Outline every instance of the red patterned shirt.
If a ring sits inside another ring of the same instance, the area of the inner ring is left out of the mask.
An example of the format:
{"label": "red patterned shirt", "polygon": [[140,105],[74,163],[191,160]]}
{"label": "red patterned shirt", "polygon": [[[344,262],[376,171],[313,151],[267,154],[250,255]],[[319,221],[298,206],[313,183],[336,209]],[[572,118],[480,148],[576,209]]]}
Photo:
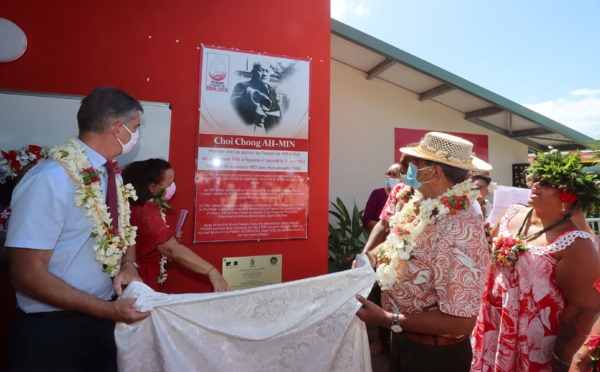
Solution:
{"label": "red patterned shirt", "polygon": [[399,201],[398,196],[399,192],[405,187],[407,186],[402,183],[397,184],[390,192],[387,200],[381,212],[379,219],[385,221],[389,223],[391,217],[402,207],[402,203],[398,204]]}
{"label": "red patterned shirt", "polygon": [[485,234],[481,218],[473,209],[469,208],[454,215],[448,215],[437,223],[428,225],[416,240],[415,248],[410,259],[402,262],[398,269],[398,279],[391,290],[382,292],[382,300],[383,308],[389,311],[397,311],[401,313],[412,314],[438,309],[443,313],[460,317],[470,317],[478,315],[484,284],[484,279],[489,267],[490,258]]}

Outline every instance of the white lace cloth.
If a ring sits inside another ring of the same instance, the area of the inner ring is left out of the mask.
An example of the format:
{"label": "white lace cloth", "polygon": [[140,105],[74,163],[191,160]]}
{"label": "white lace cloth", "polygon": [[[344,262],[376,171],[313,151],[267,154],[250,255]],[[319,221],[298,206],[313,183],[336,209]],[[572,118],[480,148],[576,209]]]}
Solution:
{"label": "white lace cloth", "polygon": [[137,298],[136,309],[143,311],[152,310],[151,317],[132,325],[118,323],[114,332],[118,350],[119,371],[308,371],[372,371],[365,325],[354,315],[361,305],[355,298],[356,293],[367,296],[374,282],[374,271],[368,266],[352,270],[303,280],[251,289],[224,293],[170,295],[155,292],[143,283],[133,282],[124,291],[123,298]]}

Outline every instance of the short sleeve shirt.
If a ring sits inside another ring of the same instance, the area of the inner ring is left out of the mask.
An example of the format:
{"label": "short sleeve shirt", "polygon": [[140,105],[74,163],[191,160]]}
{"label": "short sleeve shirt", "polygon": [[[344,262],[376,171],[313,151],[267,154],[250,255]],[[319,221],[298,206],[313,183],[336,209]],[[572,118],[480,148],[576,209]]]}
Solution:
{"label": "short sleeve shirt", "polygon": [[[42,162],[30,170],[16,186],[11,203],[11,220],[8,228],[6,246],[10,247],[41,250],[53,250],[48,265],[48,271],[77,289],[103,299],[110,299],[114,294],[112,280],[102,271],[103,265],[95,259],[93,247],[96,240],[91,235],[93,224],[92,219],[86,216],[86,208],[74,206],[74,196],[76,185],[61,164],[55,160],[50,159]],[[24,312],[43,312],[60,310],[60,308],[46,304],[17,291],[17,304]],[[106,173],[103,165],[107,160],[83,143],[79,141],[94,168]],[[106,174],[101,177],[102,190],[105,194]]]}
{"label": "short sleeve shirt", "polygon": [[481,218],[472,207],[453,216],[448,215],[437,223],[427,226],[417,239],[413,253],[410,259],[399,266],[397,281],[391,290],[382,292],[382,301],[384,309],[409,314],[419,313],[438,308],[441,312],[458,317],[472,317],[478,314],[487,272],[490,260],[486,238]]}

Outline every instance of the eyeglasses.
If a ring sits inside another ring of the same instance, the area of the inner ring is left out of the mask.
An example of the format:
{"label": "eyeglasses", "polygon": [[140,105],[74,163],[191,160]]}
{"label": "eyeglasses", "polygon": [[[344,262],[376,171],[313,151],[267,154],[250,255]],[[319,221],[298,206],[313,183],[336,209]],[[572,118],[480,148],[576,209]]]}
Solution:
{"label": "eyeglasses", "polygon": [[476,186],[476,190],[477,189],[480,191],[487,189],[487,186]]}
{"label": "eyeglasses", "polygon": [[387,177],[394,178],[400,178],[401,174],[402,173],[396,172],[391,172],[389,171],[385,173],[386,178]]}
{"label": "eyeglasses", "polygon": [[549,181],[545,179],[541,179],[536,177],[529,177],[529,175],[526,179],[526,183],[529,188],[531,188],[537,183],[540,187],[545,188],[558,188],[559,186],[553,184]]}

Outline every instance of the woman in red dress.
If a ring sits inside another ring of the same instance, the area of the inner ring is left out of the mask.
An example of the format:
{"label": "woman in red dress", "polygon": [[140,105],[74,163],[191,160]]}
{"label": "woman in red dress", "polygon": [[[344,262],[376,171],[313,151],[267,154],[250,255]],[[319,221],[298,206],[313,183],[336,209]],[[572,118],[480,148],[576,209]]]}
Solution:
{"label": "woman in red dress", "polygon": [[566,371],[574,354],[583,342],[600,308],[600,295],[591,287],[600,274],[600,259],[594,237],[571,219],[573,210],[600,205],[597,176],[582,173],[579,155],[563,155],[555,149],[548,154],[540,154],[527,171],[531,193],[528,207],[516,205],[511,207],[492,231],[494,237],[492,266],[489,271],[480,312],[473,334],[472,342],[474,358],[471,371]]}
{"label": "woman in red dress", "polygon": [[160,159],[150,159],[131,163],[122,172],[124,183],[131,183],[135,189],[138,197],[136,201],[130,200],[131,210],[131,224],[137,227],[136,250],[140,276],[146,284],[156,291],[161,291],[161,285],[168,279],[165,267],[167,260],[171,259],[187,269],[207,276],[214,288],[215,292],[229,291],[228,284],[217,269],[178,241],[174,234],[165,221],[164,214],[164,209],[169,207],[166,201],[172,197],[175,191],[174,171],[167,161]]}

